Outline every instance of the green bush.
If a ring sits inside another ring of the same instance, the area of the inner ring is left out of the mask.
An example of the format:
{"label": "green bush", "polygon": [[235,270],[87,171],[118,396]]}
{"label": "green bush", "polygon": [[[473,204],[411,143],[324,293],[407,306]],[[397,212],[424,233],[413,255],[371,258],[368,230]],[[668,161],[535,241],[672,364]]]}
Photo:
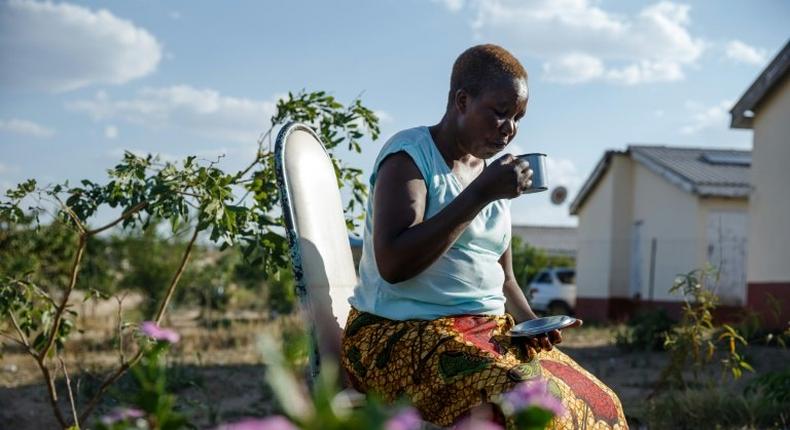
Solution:
{"label": "green bush", "polygon": [[686,429],[784,429],[790,419],[790,402],[778,402],[761,395],[746,395],[717,386],[704,389],[674,390],[665,392],[647,402],[644,409],[644,423],[648,428],[681,430]]}
{"label": "green bush", "polygon": [[769,372],[765,373],[754,379],[745,387],[744,394],[748,396],[760,396],[770,401],[777,403],[790,404],[790,370],[783,370],[785,371]]}
{"label": "green bush", "polygon": [[642,351],[655,351],[662,350],[668,333],[672,330],[674,322],[662,308],[657,310],[647,310],[638,312],[628,322],[626,327],[616,334],[616,342],[617,346],[624,350],[631,351],[635,350]]}
{"label": "green bush", "polygon": [[571,257],[555,256],[550,256],[541,250],[534,247],[515,236],[512,239],[512,255],[514,274],[522,287],[526,287],[538,273],[545,268],[550,267],[574,267],[574,261]]}
{"label": "green bush", "polygon": [[686,371],[690,370],[695,384],[700,383],[700,371],[713,360],[718,349],[725,356],[720,360],[722,375],[722,379],[729,375],[734,379],[739,379],[745,370],[754,372],[753,368],[739,349],[739,345],[747,348],[748,343],[735,328],[727,324],[714,325],[713,312],[719,304],[719,297],[705,285],[718,275],[714,266],[689,272],[676,278],[670,292],[682,295],[683,301],[681,320],[666,335],[664,346],[669,354],[669,360],[660,377],[660,387],[671,385],[677,387],[687,387]]}

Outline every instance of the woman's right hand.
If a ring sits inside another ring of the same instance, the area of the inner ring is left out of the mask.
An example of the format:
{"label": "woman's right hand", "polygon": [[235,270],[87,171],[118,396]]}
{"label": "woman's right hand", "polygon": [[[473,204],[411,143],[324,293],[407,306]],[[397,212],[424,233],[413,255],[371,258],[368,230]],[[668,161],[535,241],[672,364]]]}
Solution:
{"label": "woman's right hand", "polygon": [[519,196],[531,186],[533,172],[528,162],[511,154],[506,154],[489,164],[470,186],[474,186],[475,190],[481,198],[488,202],[504,198],[511,199]]}

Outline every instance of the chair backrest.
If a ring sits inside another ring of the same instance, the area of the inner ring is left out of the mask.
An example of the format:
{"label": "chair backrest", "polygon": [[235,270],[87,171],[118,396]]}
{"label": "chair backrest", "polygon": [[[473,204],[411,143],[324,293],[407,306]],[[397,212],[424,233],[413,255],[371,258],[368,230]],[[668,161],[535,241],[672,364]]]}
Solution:
{"label": "chair backrest", "polygon": [[311,359],[312,374],[317,376],[321,357],[330,357],[338,363],[341,336],[350,308],[348,300],[357,281],[338,183],[333,164],[326,150],[313,130],[304,124],[290,123],[282,128],[276,140],[275,153],[276,171],[297,287],[297,292],[304,309],[311,318],[311,330],[314,343]]}

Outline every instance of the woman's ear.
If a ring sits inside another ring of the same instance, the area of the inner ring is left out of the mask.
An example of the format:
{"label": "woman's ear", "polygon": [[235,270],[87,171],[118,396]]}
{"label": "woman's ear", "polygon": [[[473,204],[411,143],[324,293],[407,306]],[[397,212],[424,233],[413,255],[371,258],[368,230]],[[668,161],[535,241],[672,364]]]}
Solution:
{"label": "woman's ear", "polygon": [[453,102],[455,108],[457,112],[461,114],[465,114],[468,108],[469,99],[469,95],[466,91],[462,89],[458,89],[455,93]]}

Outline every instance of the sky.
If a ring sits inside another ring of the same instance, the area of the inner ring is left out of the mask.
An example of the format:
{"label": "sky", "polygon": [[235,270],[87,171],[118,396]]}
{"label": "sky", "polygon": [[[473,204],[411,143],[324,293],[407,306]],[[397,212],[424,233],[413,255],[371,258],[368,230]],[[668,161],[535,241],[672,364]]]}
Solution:
{"label": "sky", "polygon": [[210,158],[225,154],[221,166],[230,171],[247,164],[255,152],[257,136],[267,129],[277,99],[291,91],[324,89],[346,104],[358,96],[381,117],[382,138],[364,142],[362,154],[340,153],[340,158],[368,174],[383,142],[399,130],[438,123],[444,111],[452,63],[465,48],[482,43],[497,43],[512,52],[529,71],[530,101],[516,137],[506,153],[546,152],[550,185],[568,187],[569,199],[562,205],[551,204],[548,193],[525,195],[512,201],[513,224],[548,225],[577,225],[567,207],[606,150],[634,144],[750,149],[752,131],[729,129],[729,110],[790,37],[790,2],[714,0],[688,2],[552,0],[209,1],[44,2],[24,0],[2,0],[0,10],[0,191],[31,177],[44,183],[103,178],[125,151],[159,153],[164,160],[176,160],[191,154]]}

